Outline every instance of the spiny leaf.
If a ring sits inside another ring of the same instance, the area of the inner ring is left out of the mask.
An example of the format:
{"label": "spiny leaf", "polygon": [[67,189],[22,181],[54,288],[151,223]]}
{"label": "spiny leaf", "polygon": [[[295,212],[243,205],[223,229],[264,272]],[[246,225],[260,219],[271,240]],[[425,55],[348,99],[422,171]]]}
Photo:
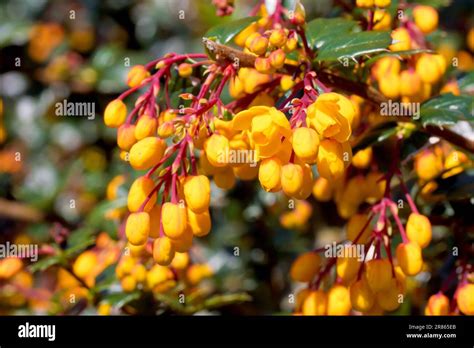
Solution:
{"label": "spiny leaf", "polygon": [[344,34],[337,36],[326,42],[319,48],[317,55],[317,60],[330,61],[339,60],[346,57],[353,59],[358,56],[379,52],[386,51],[388,46],[391,44],[391,37],[389,32],[365,32],[353,33],[349,35]]}

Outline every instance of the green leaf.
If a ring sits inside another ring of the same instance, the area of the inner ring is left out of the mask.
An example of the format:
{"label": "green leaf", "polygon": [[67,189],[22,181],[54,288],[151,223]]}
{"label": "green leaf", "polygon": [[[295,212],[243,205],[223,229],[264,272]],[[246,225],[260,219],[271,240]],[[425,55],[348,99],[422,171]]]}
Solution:
{"label": "green leaf", "polygon": [[88,247],[94,244],[96,238],[91,235],[93,231],[78,230],[71,234],[68,240],[69,247],[64,251],[64,256],[69,257],[75,254],[84,250]]}
{"label": "green leaf", "polygon": [[116,264],[113,264],[109,266],[99,274],[96,278],[96,284],[95,288],[96,292],[98,292],[109,289],[111,285],[112,284],[116,281],[117,277],[115,272],[116,268]]}
{"label": "green leaf", "polygon": [[474,91],[474,71],[471,72],[459,79],[458,84],[459,82],[459,88],[463,91],[467,92],[472,91],[470,92]]}
{"label": "green leaf", "polygon": [[60,255],[53,255],[55,256],[50,256],[43,259],[35,263],[30,266],[30,270],[34,273],[38,271],[43,271],[50,267],[63,262],[64,258]]}
{"label": "green leaf", "polygon": [[310,46],[314,48],[318,48],[326,44],[331,40],[337,35],[347,34],[354,30],[357,26],[357,22],[350,20],[339,18],[318,18],[311,21],[307,24],[306,33],[307,39]]}
{"label": "green leaf", "polygon": [[473,98],[470,96],[460,95],[462,96],[455,96],[450,93],[448,94],[443,94],[434,98],[433,98],[422,104],[420,111],[420,119],[423,126],[430,125],[444,126],[445,125],[453,125],[462,120],[467,120],[471,122],[473,121]]}
{"label": "green leaf", "polygon": [[412,3],[416,3],[418,5],[427,5],[431,6],[435,8],[445,7],[450,5],[451,1],[452,0],[411,0],[408,2]]}
{"label": "green leaf", "polygon": [[352,59],[358,56],[379,52],[386,51],[388,46],[391,44],[391,37],[389,32],[381,32],[365,31],[367,32],[352,33],[349,35],[346,33],[333,37],[328,41],[321,45],[318,52],[317,59],[325,61],[332,61],[339,60],[346,57]]}
{"label": "green leaf", "polygon": [[103,302],[108,302],[111,306],[119,308],[123,307],[123,306],[132,301],[136,300],[141,297],[140,296],[140,291],[135,291],[137,292],[127,293],[113,293],[103,297]]}
{"label": "green leaf", "polygon": [[233,21],[217,25],[208,30],[204,36],[206,38],[215,39],[215,41],[222,44],[226,44],[230,41],[243,30],[253,22],[257,21],[260,17],[246,17]]}

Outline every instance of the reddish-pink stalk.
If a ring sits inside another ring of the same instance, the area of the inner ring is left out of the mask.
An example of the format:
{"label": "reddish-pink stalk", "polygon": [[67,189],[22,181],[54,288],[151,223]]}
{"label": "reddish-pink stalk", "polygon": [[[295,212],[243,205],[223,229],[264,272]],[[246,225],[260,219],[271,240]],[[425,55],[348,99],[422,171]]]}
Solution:
{"label": "reddish-pink stalk", "polygon": [[398,175],[398,177],[400,181],[400,185],[402,189],[403,190],[408,203],[412,212],[419,214],[419,212],[410,194],[409,195],[409,191],[401,175]]}
{"label": "reddish-pink stalk", "polygon": [[401,222],[399,217],[398,214],[395,203],[391,202],[389,205],[390,210],[400,232],[403,242],[406,243],[408,242],[408,239],[406,235],[405,230],[402,223]]}
{"label": "reddish-pink stalk", "polygon": [[368,17],[369,17],[367,30],[370,31],[373,29],[374,19],[374,14],[375,14],[373,10],[370,9],[368,12]]}

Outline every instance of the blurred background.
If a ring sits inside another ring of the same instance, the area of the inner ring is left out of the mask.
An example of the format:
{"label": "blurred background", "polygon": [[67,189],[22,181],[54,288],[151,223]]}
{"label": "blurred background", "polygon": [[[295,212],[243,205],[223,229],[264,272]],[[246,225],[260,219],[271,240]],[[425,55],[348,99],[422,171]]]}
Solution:
{"label": "blurred background", "polygon": [[[169,52],[203,52],[201,37],[211,26],[245,16],[256,3],[252,1],[237,1],[232,17],[218,17],[211,0],[103,0],[64,1],[60,0],[1,0],[0,5],[0,94],[2,101],[0,116],[0,242],[33,243],[44,246],[39,252],[48,255],[49,246],[54,245],[78,251],[94,246],[98,235],[105,232],[111,244],[120,238],[120,211],[125,205],[128,186],[136,173],[119,158],[115,130],[104,127],[102,113],[107,103],[126,89],[126,74],[131,66],[148,62]],[[341,238],[343,222],[338,216],[332,204],[301,203],[290,214],[287,200],[259,189],[258,184],[240,183],[231,192],[225,193],[214,188],[212,213],[213,223],[212,233],[198,244],[199,256],[209,264],[215,273],[212,286],[220,292],[246,291],[253,297],[252,303],[225,307],[221,313],[248,314],[288,313],[293,305],[289,297],[294,290],[288,279],[288,269],[295,256],[314,247],[316,232],[318,246]],[[22,298],[4,286],[0,288],[0,314],[66,312],[53,295],[58,275],[51,270],[40,276],[31,272],[17,281],[27,288],[39,290]],[[437,38],[447,51],[456,52],[462,48],[467,27],[472,21],[472,0],[460,1],[441,11],[441,27],[449,29],[451,33]],[[59,117],[55,112],[55,104],[66,99],[71,102],[87,102],[95,105],[95,117]],[[330,13],[333,9],[331,1],[303,1],[309,19]],[[417,302],[402,306],[400,313],[418,313]],[[94,313],[94,309],[83,307],[76,313]],[[41,264],[36,269],[46,269],[48,265]],[[0,287],[8,282],[0,277]]]}

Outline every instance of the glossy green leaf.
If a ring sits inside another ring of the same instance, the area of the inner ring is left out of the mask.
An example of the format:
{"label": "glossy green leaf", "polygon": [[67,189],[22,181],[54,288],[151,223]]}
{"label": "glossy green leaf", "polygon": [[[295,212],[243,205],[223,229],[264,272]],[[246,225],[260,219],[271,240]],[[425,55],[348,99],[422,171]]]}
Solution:
{"label": "glossy green leaf", "polygon": [[140,294],[139,290],[131,293],[113,293],[103,297],[105,298],[101,301],[109,303],[111,306],[119,308],[123,307],[123,306],[132,301],[136,300],[140,298]]}
{"label": "glossy green leaf", "polygon": [[307,39],[310,46],[316,49],[330,42],[334,37],[336,35],[348,34],[357,28],[357,24],[355,21],[339,18],[318,18],[311,21],[307,24],[306,33]]}
{"label": "glossy green leaf", "polygon": [[260,17],[246,17],[233,21],[221,24],[213,27],[207,31],[204,37],[216,40],[218,43],[225,44],[229,42],[244,29],[248,26],[253,22],[258,20]]}
{"label": "glossy green leaf", "polygon": [[352,33],[349,35],[346,33],[334,33],[334,37],[322,44],[318,51],[317,56],[317,60],[330,61],[340,60],[346,58],[352,59],[359,56],[374,53],[386,51],[391,42],[391,37],[389,32],[378,32],[369,31],[365,32]]}
{"label": "glossy green leaf", "polygon": [[447,125],[453,125],[462,120],[473,121],[473,98],[470,96],[460,95],[462,96],[455,96],[450,93],[448,94],[443,94],[434,98],[433,98],[422,104],[420,111],[420,119],[423,126],[430,125],[444,126]]}

